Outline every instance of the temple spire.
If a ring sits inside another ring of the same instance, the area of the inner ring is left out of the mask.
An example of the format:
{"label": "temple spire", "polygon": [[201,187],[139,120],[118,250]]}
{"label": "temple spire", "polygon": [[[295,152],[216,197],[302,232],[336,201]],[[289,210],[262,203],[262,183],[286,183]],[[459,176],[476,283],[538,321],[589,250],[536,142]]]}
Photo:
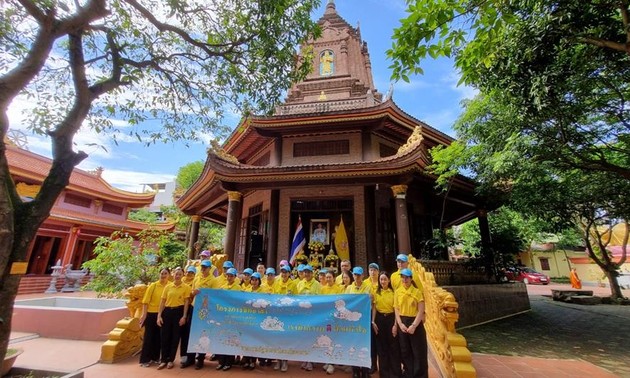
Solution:
{"label": "temple spire", "polygon": [[335,14],[336,12],[336,7],[334,1],[335,0],[328,0],[328,2],[326,6],[325,15],[328,14]]}

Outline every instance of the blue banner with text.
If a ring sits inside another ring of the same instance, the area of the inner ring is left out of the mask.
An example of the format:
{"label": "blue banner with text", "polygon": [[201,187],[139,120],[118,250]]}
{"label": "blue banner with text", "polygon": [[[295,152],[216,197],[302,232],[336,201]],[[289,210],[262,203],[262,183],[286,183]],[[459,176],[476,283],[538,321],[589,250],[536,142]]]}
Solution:
{"label": "blue banner with text", "polygon": [[201,289],[196,302],[191,327],[188,351],[193,352],[248,356],[275,359],[329,363],[356,366],[371,367],[370,350],[370,298],[368,294],[314,295],[293,296],[223,290]]}

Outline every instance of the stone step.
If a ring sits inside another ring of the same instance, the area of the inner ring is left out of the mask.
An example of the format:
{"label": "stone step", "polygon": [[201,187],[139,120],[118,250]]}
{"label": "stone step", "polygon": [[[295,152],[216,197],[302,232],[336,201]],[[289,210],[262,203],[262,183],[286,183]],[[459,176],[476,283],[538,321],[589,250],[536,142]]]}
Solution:
{"label": "stone step", "polygon": [[601,297],[596,296],[580,295],[575,295],[570,297],[570,302],[575,304],[586,305],[597,305],[602,303],[602,301]]}

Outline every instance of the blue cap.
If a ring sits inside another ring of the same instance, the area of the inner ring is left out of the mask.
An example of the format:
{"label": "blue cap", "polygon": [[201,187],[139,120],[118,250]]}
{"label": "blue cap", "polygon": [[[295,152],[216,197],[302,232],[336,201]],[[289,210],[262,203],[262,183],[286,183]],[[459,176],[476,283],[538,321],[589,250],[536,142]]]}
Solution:
{"label": "blue cap", "polygon": [[405,254],[399,254],[396,258],[397,261],[408,262],[408,256]]}
{"label": "blue cap", "polygon": [[228,274],[236,276],[238,272],[237,271],[236,269],[232,267],[227,270],[226,274]]}
{"label": "blue cap", "polygon": [[255,272],[251,274],[252,279],[253,278],[257,278],[255,279],[261,280],[261,275],[257,272]]}
{"label": "blue cap", "polygon": [[311,271],[311,272],[313,271],[313,267],[312,266],[307,264],[306,266],[305,264],[303,270],[306,271]]}
{"label": "blue cap", "polygon": [[297,271],[300,272],[304,271],[305,265],[303,264],[299,264],[297,268]]}
{"label": "blue cap", "polygon": [[407,268],[400,270],[400,274],[401,276],[412,277],[413,273],[412,273],[411,269]]}
{"label": "blue cap", "polygon": [[227,268],[233,268],[233,263],[230,261],[226,261],[223,263],[223,267],[224,269]]}
{"label": "blue cap", "polygon": [[328,273],[328,270],[324,268],[320,270],[319,273],[320,274],[324,274]]}
{"label": "blue cap", "polygon": [[195,267],[193,266],[189,266],[186,271],[188,273],[196,273],[197,271]]}
{"label": "blue cap", "polygon": [[251,275],[255,272],[250,268],[247,268],[243,270],[243,274]]}
{"label": "blue cap", "polygon": [[271,267],[270,267],[266,269],[265,274],[267,275],[271,274],[275,275],[276,273],[275,269]]}
{"label": "blue cap", "polygon": [[372,269],[380,270],[380,268],[378,264],[376,263],[370,263],[368,266],[368,268],[374,268]]}
{"label": "blue cap", "polygon": [[291,267],[288,265],[281,265],[280,267],[280,271],[284,271],[289,272],[291,271]]}
{"label": "blue cap", "polygon": [[363,268],[361,267],[354,267],[352,270],[352,274],[355,275],[363,275]]}
{"label": "blue cap", "polygon": [[213,263],[209,260],[203,260],[200,265],[202,266],[200,267],[210,267],[212,264]]}

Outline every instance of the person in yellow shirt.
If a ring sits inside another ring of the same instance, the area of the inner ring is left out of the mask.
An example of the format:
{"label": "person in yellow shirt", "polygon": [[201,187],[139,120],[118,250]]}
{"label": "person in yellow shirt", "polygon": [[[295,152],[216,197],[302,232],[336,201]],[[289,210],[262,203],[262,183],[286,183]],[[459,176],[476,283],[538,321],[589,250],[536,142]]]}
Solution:
{"label": "person in yellow shirt", "polygon": [[166,368],[172,369],[177,351],[180,339],[182,326],[186,323],[189,307],[191,292],[191,287],[182,282],[184,272],[180,269],[176,269],[174,273],[174,281],[166,286],[163,291],[157,318],[157,323],[161,328],[161,362],[157,369],[160,370]]}
{"label": "person in yellow shirt", "polygon": [[345,294],[366,294],[371,295],[372,291],[372,287],[371,284],[363,279],[363,274],[364,272],[362,267],[353,267],[352,272],[353,280],[354,282],[347,286],[345,290]]}
{"label": "person in yellow shirt", "polygon": [[[252,272],[250,279],[250,285],[242,290],[246,292],[259,293],[263,292],[261,285],[261,275],[257,272]],[[256,366],[256,357],[247,356],[243,356],[242,361],[242,370],[254,370]]]}
{"label": "person in yellow shirt", "polygon": [[351,264],[350,260],[345,259],[341,261],[340,266],[341,271],[339,275],[336,278],[336,283],[341,286],[343,282],[343,272],[352,274],[351,273]]}
{"label": "person in yellow shirt", "polygon": [[246,268],[242,271],[241,278],[241,289],[244,291],[249,291],[247,290],[251,285],[251,277],[254,272],[251,268]]}
{"label": "person in yellow shirt", "polygon": [[318,271],[318,276],[317,280],[323,288],[326,284],[326,277],[327,269],[323,268]]}
{"label": "person in yellow shirt", "polygon": [[163,268],[160,272],[160,279],[150,284],[145,293],[142,301],[143,305],[143,311],[140,320],[140,326],[144,326],[144,335],[142,347],[140,355],[140,366],[145,367],[149,367],[151,363],[159,363],[160,359],[160,349],[161,345],[160,328],[157,324],[157,317],[159,310],[162,294],[164,289],[169,282],[170,272],[168,268]]}
{"label": "person in yellow shirt", "polygon": [[[274,294],[290,295],[294,295],[297,293],[296,280],[291,279],[290,275],[291,271],[291,267],[287,262],[283,260],[280,266],[280,276],[275,279],[273,289]],[[277,360],[274,366],[274,370],[280,370],[284,372],[288,371],[288,360]],[[282,264],[284,262],[287,264]]]}
{"label": "person in yellow shirt", "polygon": [[389,278],[386,272],[380,272],[379,277],[379,287],[373,292],[372,321],[372,329],[376,336],[377,352],[378,358],[379,376],[385,378],[397,378],[402,376],[399,341],[397,336],[398,332],[397,325],[395,320],[394,303],[394,292]]}
{"label": "person in yellow shirt", "polygon": [[[192,294],[193,297],[191,309],[189,311],[189,316],[187,320],[188,324],[191,324],[193,312],[195,307],[200,306],[204,298],[198,298],[201,289],[208,288],[214,288],[216,279],[211,273],[213,267],[210,260],[203,260],[200,264],[200,274],[194,279]],[[195,369],[199,370],[203,368],[204,362],[206,355],[205,353],[188,353],[187,355],[186,366],[182,363],[183,368],[195,362]],[[187,345],[189,337],[187,337],[186,344]],[[190,333],[190,326],[188,326],[189,331]],[[179,348],[182,348],[181,344]]]}
{"label": "person in yellow shirt", "polygon": [[411,269],[405,268],[400,271],[401,281],[401,286],[394,293],[394,308],[397,326],[399,330],[399,339],[402,363],[404,368],[404,376],[415,378],[428,378],[428,362],[426,333],[424,328],[425,312],[425,305],[422,291],[416,286],[412,279],[413,275]]}
{"label": "person in yellow shirt", "polygon": [[334,273],[331,271],[327,271],[325,275],[326,280],[326,284],[321,287],[321,294],[330,295],[335,294],[339,294],[343,292],[342,288],[338,285],[336,284],[335,279]]}
{"label": "person in yellow shirt", "polygon": [[272,293],[276,278],[276,272],[274,268],[270,267],[265,270],[265,279],[261,286],[263,292],[268,293]]}
{"label": "person in yellow shirt", "polygon": [[[397,272],[392,273],[390,280],[391,280],[391,284],[395,292],[400,286],[401,284],[401,278],[400,274],[401,270],[409,268],[409,262],[407,254],[402,253],[397,256],[396,260],[397,266]],[[413,281],[414,281],[415,285],[422,290],[422,286],[420,281],[418,277],[414,277]]]}
{"label": "person in yellow shirt", "polygon": [[[226,269],[225,273],[226,281],[220,287],[220,289],[229,290],[240,290],[240,282],[237,281],[236,276],[239,272],[233,267]],[[235,356],[231,355],[216,355],[219,362],[218,367],[217,365],[216,370],[221,370],[226,371],[231,369],[235,361]]]}
{"label": "person in yellow shirt", "polygon": [[[180,351],[180,366],[182,369],[194,364],[195,358],[195,353],[188,353],[187,350],[190,332],[193,309],[191,305],[187,314],[187,320],[181,328],[180,345],[179,349]],[[182,282],[194,289],[194,284],[198,276],[196,275],[197,269],[193,266],[188,266],[186,269],[186,275],[182,278]],[[194,299],[192,292],[190,303],[192,304]]]}
{"label": "person in yellow shirt", "polygon": [[[230,261],[225,261],[223,264],[223,274],[217,277],[218,281],[217,280],[216,286],[217,288],[221,288],[226,284],[227,280],[227,270],[234,267],[233,263]],[[240,284],[240,280],[238,277],[234,277],[234,281]]]}
{"label": "person in yellow shirt", "polygon": [[379,285],[379,276],[380,268],[378,264],[376,263],[370,263],[368,266],[368,281],[371,285],[372,287],[372,291],[376,291],[378,289]]}
{"label": "person in yellow shirt", "polygon": [[[346,287],[345,294],[364,294],[371,295],[372,291],[372,286],[368,281],[364,281],[363,276],[364,272],[362,267],[354,267],[352,270],[352,274],[354,282]],[[353,366],[352,369],[353,373],[353,377],[359,378],[368,378],[370,369],[365,367],[361,367]]]}
{"label": "person in yellow shirt", "polygon": [[[313,268],[309,265],[305,265],[303,268],[304,279],[298,282],[297,287],[297,295],[315,295],[320,294],[321,290],[321,286],[318,281],[314,279],[313,274]],[[312,362],[303,362],[301,368],[311,372],[313,368]]]}
{"label": "person in yellow shirt", "polygon": [[280,267],[280,277],[275,279],[274,284],[273,293],[276,294],[293,295],[297,293],[296,280],[291,279],[290,275],[291,271],[291,267],[287,264]]}

